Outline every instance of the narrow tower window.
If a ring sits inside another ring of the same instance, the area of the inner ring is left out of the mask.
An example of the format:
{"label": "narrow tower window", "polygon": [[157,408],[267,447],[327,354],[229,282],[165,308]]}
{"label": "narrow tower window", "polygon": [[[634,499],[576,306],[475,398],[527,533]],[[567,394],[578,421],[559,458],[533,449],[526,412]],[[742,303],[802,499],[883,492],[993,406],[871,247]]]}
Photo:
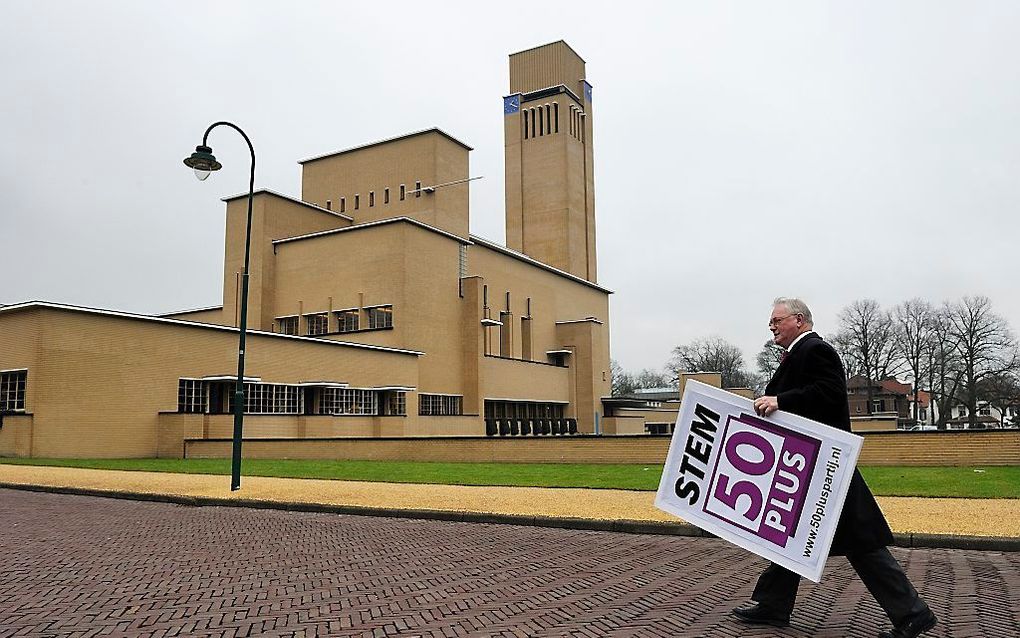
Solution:
{"label": "narrow tower window", "polygon": [[360,206],[360,194],[356,194],[354,197],[354,210],[359,210]]}
{"label": "narrow tower window", "polygon": [[390,189],[385,187],[384,192],[384,204],[389,204],[390,202]]}
{"label": "narrow tower window", "polygon": [[522,110],[521,113],[522,118],[524,139],[529,139],[529,131],[527,110]]}
{"label": "narrow tower window", "polygon": [[325,204],[325,208],[328,210],[332,210],[331,205],[332,207],[332,201],[330,200],[326,200]]}
{"label": "narrow tower window", "polygon": [[538,117],[538,132],[539,136],[544,136],[544,119],[542,115],[542,110],[539,106],[537,115]]}
{"label": "narrow tower window", "polygon": [[346,201],[344,197],[341,197],[339,201],[339,212],[341,213],[345,213],[346,211]]}
{"label": "narrow tower window", "polygon": [[375,203],[375,193],[374,191],[370,191],[369,196],[369,205],[370,207],[374,207]]}
{"label": "narrow tower window", "polygon": [[552,132],[551,113],[551,109],[549,104],[545,104],[546,129],[547,133],[551,134]]}
{"label": "narrow tower window", "polygon": [[406,192],[406,188],[405,184],[400,184],[399,191],[399,197],[400,201],[404,201],[405,199]]}
{"label": "narrow tower window", "polygon": [[421,197],[421,183],[420,181],[416,181],[415,186],[415,195],[416,199]]}
{"label": "narrow tower window", "polygon": [[559,122],[558,103],[553,103],[553,117],[555,125],[555,132],[559,134]]}

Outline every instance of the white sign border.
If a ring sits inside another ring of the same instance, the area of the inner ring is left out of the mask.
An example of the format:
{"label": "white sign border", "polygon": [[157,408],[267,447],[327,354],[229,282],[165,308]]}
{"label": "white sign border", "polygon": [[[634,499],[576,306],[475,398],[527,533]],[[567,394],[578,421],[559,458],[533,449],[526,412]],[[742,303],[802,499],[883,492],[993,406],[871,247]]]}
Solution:
{"label": "white sign border", "polygon": [[[707,516],[694,507],[686,508],[677,505],[674,487],[678,475],[675,469],[679,464],[689,431],[680,427],[694,418],[693,412],[699,394],[721,402],[730,404],[749,414],[755,415],[751,399],[693,380],[687,380],[676,423],[676,428],[667,454],[654,504],[658,508],[719,537],[816,582],[820,581],[831,546],[832,540],[844,503],[863,440],[860,436],[783,411],[778,411],[768,418],[757,417],[780,426],[818,438],[822,437],[834,440],[845,446],[846,456],[842,457],[842,464],[847,468],[833,485],[829,511],[836,517],[832,527],[833,533],[819,538],[823,542],[815,544],[816,551],[811,558],[797,560],[764,544],[757,544],[727,525],[720,524],[716,518]],[[713,453],[713,460],[719,452],[717,448]],[[802,521],[806,515],[802,512]]]}

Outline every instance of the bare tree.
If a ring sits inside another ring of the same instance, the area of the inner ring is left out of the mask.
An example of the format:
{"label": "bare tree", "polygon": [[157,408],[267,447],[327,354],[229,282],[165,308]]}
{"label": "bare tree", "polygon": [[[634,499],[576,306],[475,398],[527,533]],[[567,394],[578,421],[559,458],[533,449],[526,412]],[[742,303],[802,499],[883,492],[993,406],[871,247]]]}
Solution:
{"label": "bare tree", "polygon": [[933,336],[933,321],[936,311],[929,302],[915,297],[896,306],[891,314],[896,329],[893,333],[893,343],[895,351],[903,361],[912,378],[914,393],[914,419],[917,421],[920,387],[927,376],[929,359],[927,355],[930,349]]}
{"label": "bare tree", "polygon": [[635,382],[637,388],[652,388],[675,387],[675,383],[668,372],[662,372],[649,369],[644,369],[634,376]]}
{"label": "bare tree", "polygon": [[616,360],[610,359],[610,371],[612,379],[612,396],[620,396],[633,395],[638,389],[667,387],[675,386],[668,373],[645,369],[636,374],[626,372]]}
{"label": "bare tree", "polygon": [[947,306],[945,305],[935,311],[930,320],[929,328],[931,335],[926,354],[928,375],[928,386],[938,417],[936,424],[941,430],[946,428],[945,422],[950,417],[952,407],[956,402],[962,375],[962,368],[953,335],[950,329]]}
{"label": "bare tree", "polygon": [[770,338],[763,345],[756,357],[757,369],[766,382],[773,377],[781,362],[784,351],[782,347],[778,345]]}
{"label": "bare tree", "polygon": [[[870,381],[879,381],[895,374],[902,367],[897,355],[895,334],[897,327],[889,313],[883,311],[875,300],[863,299],[854,302],[842,310],[838,316],[840,328],[832,343],[843,359],[848,376],[863,375]],[[872,382],[867,384],[868,399],[867,404],[868,413],[871,413],[873,398]]]}
{"label": "bare tree", "polygon": [[953,339],[961,366],[961,397],[965,402],[968,409],[969,427],[975,427],[977,422],[977,403],[981,382],[988,377],[1015,371],[1018,361],[1017,344],[1005,319],[991,311],[991,300],[983,296],[963,297],[961,302],[948,304],[946,310],[949,334]]}
{"label": "bare tree", "polygon": [[633,376],[626,372],[622,367],[615,359],[610,359],[611,389],[612,396],[622,396],[632,394],[636,386]]}
{"label": "bare tree", "polygon": [[744,369],[743,354],[739,348],[718,337],[711,337],[706,339],[698,340],[674,348],[672,358],[666,367],[677,376],[682,372],[719,372],[722,376],[722,386],[727,387],[755,387],[755,378]]}
{"label": "bare tree", "polygon": [[986,376],[979,384],[979,396],[999,412],[999,427],[1005,427],[1007,413],[1011,407],[1016,408],[1020,403],[1020,382],[1014,372]]}

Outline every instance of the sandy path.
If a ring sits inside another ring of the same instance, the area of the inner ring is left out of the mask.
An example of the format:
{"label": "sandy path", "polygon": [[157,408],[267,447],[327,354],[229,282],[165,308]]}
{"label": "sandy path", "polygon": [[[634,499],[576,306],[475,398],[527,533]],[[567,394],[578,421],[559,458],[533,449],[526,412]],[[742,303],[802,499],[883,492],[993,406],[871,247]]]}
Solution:
{"label": "sandy path", "polygon": [[[0,482],[7,483],[126,491],[150,494],[168,494],[198,497],[233,498],[387,508],[462,511],[540,516],[621,520],[668,521],[677,519],[653,507],[653,493],[622,490],[598,490],[563,488],[479,487],[251,477],[243,477],[241,491],[230,492],[228,476],[116,471],[0,464]],[[878,499],[894,531],[964,535],[1020,537],[1020,499],[960,499],[884,497]]]}

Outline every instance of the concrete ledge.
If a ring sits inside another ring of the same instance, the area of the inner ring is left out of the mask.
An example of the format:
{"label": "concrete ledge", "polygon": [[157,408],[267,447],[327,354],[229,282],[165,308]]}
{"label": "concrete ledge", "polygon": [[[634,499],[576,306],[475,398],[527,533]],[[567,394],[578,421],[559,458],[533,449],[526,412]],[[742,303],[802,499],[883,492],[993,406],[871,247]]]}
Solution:
{"label": "concrete ledge", "polygon": [[[460,522],[498,524],[626,533],[716,538],[712,534],[685,522],[593,519],[520,515],[464,511],[403,509],[249,499],[233,499],[145,493],[64,486],[53,486],[0,482],[0,489],[9,489],[155,502],[161,502],[189,506],[241,507],[305,512]],[[894,533],[894,546],[909,548],[935,548],[1011,552],[1020,552],[1020,538],[972,536],[922,533]]]}

